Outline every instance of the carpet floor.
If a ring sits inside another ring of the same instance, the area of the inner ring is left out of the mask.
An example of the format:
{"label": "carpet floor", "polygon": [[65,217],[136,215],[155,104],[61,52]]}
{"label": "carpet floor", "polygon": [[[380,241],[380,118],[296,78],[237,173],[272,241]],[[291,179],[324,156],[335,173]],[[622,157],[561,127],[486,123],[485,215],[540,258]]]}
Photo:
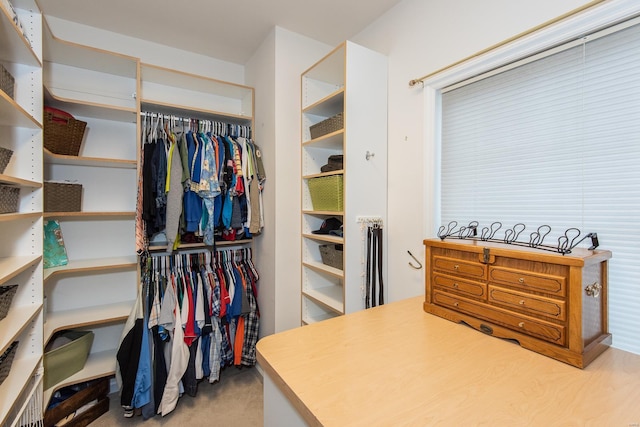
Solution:
{"label": "carpet floor", "polygon": [[147,420],[138,415],[131,418],[125,418],[120,403],[119,394],[110,394],[110,406],[109,411],[98,418],[89,426],[94,427],[107,427],[140,425],[144,427],[167,426],[185,426],[194,427],[215,425],[241,427],[254,427],[263,425],[263,385],[261,373],[255,368],[243,368],[227,367],[221,372],[220,381],[214,384],[210,384],[205,381],[199,383],[196,397],[191,397],[185,394],[179,399],[175,410],[164,417],[157,415]]}

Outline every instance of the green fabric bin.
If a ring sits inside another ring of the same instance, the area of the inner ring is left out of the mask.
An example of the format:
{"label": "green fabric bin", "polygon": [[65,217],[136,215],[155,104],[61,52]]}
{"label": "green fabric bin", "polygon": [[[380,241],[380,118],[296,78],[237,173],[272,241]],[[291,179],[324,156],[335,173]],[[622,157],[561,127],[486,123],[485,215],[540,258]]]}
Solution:
{"label": "green fabric bin", "polygon": [[83,369],[93,343],[94,335],[93,331],[66,330],[58,333],[50,340],[45,349],[44,360],[44,390],[48,389]]}

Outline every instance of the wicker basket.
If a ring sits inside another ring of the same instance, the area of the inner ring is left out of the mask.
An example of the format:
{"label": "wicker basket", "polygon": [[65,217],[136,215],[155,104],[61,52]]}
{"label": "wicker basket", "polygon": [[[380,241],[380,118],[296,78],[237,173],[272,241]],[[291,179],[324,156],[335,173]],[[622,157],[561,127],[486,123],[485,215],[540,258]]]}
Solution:
{"label": "wicker basket", "polygon": [[11,308],[11,301],[13,301],[13,297],[18,289],[18,285],[11,285],[7,286],[0,286],[0,320],[5,318],[9,312],[9,308]]}
{"label": "wicker basket", "polygon": [[4,286],[0,287],[0,320],[4,319],[7,315],[11,305],[14,296],[17,290],[18,286],[17,284],[15,285]]}
{"label": "wicker basket", "polygon": [[44,129],[43,144],[45,148],[55,154],[77,156],[79,153],[87,122],[74,119],[71,115],[62,111],[45,107],[44,116]]}
{"label": "wicker basket", "polygon": [[328,245],[320,245],[319,248],[321,257],[323,264],[342,270],[343,268],[343,245],[337,244],[330,244]]}
{"label": "wicker basket", "polygon": [[320,122],[311,126],[310,127],[310,131],[311,139],[318,138],[329,133],[334,132],[338,130],[343,129],[343,113],[338,113],[338,114]]}
{"label": "wicker basket", "polygon": [[14,341],[5,351],[0,357],[0,386],[8,376],[10,372],[12,363],[16,353],[19,341]]}
{"label": "wicker basket", "polygon": [[6,148],[0,147],[0,174],[3,174],[12,156],[13,152],[12,150]]}
{"label": "wicker basket", "polygon": [[1,63],[0,65],[0,89],[8,95],[13,99],[14,97],[14,82],[15,82],[14,78],[6,69]]}
{"label": "wicker basket", "polygon": [[12,186],[4,185],[0,185],[0,214],[11,213],[17,212],[18,210],[20,195],[20,188]]}
{"label": "wicker basket", "polygon": [[343,211],[343,175],[333,175],[324,177],[312,178],[308,180],[308,186],[311,197],[312,204],[314,210],[323,211]]}
{"label": "wicker basket", "polygon": [[82,184],[69,183],[51,182],[44,182],[44,212],[80,212],[82,204]]}

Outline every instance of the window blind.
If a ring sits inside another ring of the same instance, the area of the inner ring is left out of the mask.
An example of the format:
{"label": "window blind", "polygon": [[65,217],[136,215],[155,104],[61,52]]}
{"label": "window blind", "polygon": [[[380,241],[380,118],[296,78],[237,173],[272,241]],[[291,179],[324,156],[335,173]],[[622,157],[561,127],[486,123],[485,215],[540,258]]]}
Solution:
{"label": "window blind", "polygon": [[584,233],[597,232],[601,248],[613,251],[609,274],[609,324],[614,346],[640,354],[640,65],[640,25],[633,25],[600,37],[587,37],[579,44],[533,61],[445,90],[441,93],[440,218],[442,225],[454,220],[463,225],[475,220],[483,227],[499,220],[504,226],[495,236],[502,239],[504,230],[522,222],[526,227],[519,240],[528,241],[528,235],[542,225],[549,225],[553,230],[544,243],[557,245],[557,239],[569,227],[578,227]]}

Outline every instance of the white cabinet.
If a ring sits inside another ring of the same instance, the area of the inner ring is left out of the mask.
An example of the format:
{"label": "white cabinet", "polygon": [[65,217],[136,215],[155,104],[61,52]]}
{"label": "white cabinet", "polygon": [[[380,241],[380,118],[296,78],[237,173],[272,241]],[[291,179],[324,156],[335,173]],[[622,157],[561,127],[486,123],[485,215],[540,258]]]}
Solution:
{"label": "white cabinet", "polygon": [[43,323],[42,262],[42,106],[41,15],[34,1],[22,0],[12,2],[22,29],[15,24],[13,12],[0,1],[0,62],[15,79],[15,94],[13,98],[0,90],[0,146],[13,151],[12,157],[4,172],[0,176],[0,184],[20,189],[16,213],[0,214],[0,286],[19,285],[6,317],[0,321],[0,353],[4,353],[15,340],[19,342],[9,374],[0,387],[0,425],[4,425],[18,416],[24,402],[37,392],[39,381],[35,377],[42,360]]}
{"label": "white cabinet", "polygon": [[81,184],[83,188],[81,212],[44,212],[44,220],[59,220],[69,260],[68,265],[44,269],[44,288],[47,310],[44,326],[44,345],[57,331],[74,328],[94,331],[95,336],[89,357],[84,369],[45,391],[45,406],[54,391],[64,386],[115,374],[116,354],[123,328],[137,294],[137,260],[135,244],[135,224],[138,105],[136,94],[138,83],[138,59],[103,51],[56,39],[45,25],[44,42],[44,74],[45,104],[62,110],[87,123],[83,142],[78,156],[58,155],[44,150],[44,180],[67,181]]}
{"label": "white cabinet", "polygon": [[[361,288],[363,284],[363,241],[359,221],[361,217],[375,217],[384,221],[386,217],[387,113],[387,59],[382,55],[348,41],[338,47],[302,74],[302,138],[302,290],[302,323],[307,324],[365,308]],[[309,187],[309,180],[331,176],[343,175],[343,210],[314,210]],[[320,245],[342,244],[344,268],[340,269],[323,264],[320,252]],[[340,113],[343,115],[343,126],[321,136],[311,137],[310,127]],[[343,224],[343,237],[311,233],[320,228],[324,220],[336,216]],[[343,169],[324,172],[320,168],[327,163],[330,155],[343,155]]]}

